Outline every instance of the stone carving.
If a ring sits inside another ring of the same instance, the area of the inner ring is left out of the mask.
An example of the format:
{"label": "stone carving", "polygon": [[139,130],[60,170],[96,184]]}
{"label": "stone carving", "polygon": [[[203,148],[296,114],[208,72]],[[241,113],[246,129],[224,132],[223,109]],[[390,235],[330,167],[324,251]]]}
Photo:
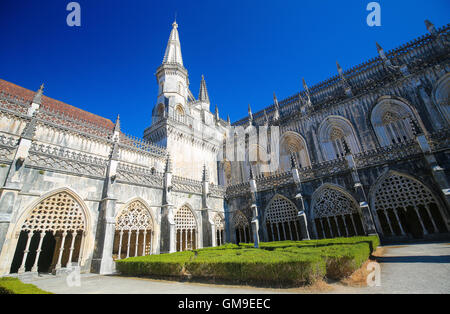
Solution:
{"label": "stone carving", "polygon": [[134,201],[117,217],[116,224],[116,230],[119,231],[134,231],[132,230],[145,231],[152,230],[153,228],[152,218],[146,207],[139,201]]}
{"label": "stone carving", "polygon": [[85,231],[85,218],[81,206],[71,195],[66,192],[61,192],[48,197],[39,203],[32,211],[24,223],[21,230],[33,232],[36,231],[45,231],[58,232],[56,231],[70,232]]}
{"label": "stone carving", "polygon": [[315,200],[313,209],[315,218],[323,218],[350,214],[357,213],[357,209],[355,203],[351,200],[345,195],[341,192],[336,189],[330,188],[324,188]]}

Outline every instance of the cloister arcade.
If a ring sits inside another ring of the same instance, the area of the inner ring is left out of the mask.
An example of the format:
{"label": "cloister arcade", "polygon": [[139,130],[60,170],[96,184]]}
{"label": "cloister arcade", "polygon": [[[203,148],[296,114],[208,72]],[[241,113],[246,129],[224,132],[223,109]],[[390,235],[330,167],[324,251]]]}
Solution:
{"label": "cloister arcade", "polygon": [[252,232],[248,217],[241,211],[237,210],[238,211],[234,212],[233,219],[233,225],[235,232],[235,242],[238,243],[248,243],[252,242]]}
{"label": "cloister arcade", "polygon": [[198,232],[197,221],[191,208],[187,205],[183,205],[183,206],[179,208],[174,217],[176,228],[176,248],[177,252],[189,250],[197,249],[198,245],[197,246]]}
{"label": "cloister arcade", "polygon": [[267,227],[268,241],[302,240],[301,231],[301,227],[299,223],[297,207],[289,200],[285,197],[281,195],[276,195],[267,206],[264,225]]}
{"label": "cloister arcade", "polygon": [[13,260],[11,266],[10,273],[38,272],[43,273],[51,272],[62,268],[80,264],[82,256],[86,230],[88,224],[85,210],[77,197],[68,191],[61,190],[50,195],[40,201],[27,213],[24,221],[20,223],[19,236]]}
{"label": "cloister arcade", "polygon": [[343,188],[330,184],[325,184],[314,193],[312,203],[312,219],[314,223],[318,238],[324,238],[345,237],[365,234],[359,210],[359,206],[355,199],[347,192]]}
{"label": "cloister arcade", "polygon": [[415,238],[420,238],[425,235],[444,232],[448,232],[444,219],[443,209],[440,202],[434,194],[421,182],[408,175],[395,172],[389,172],[378,180],[371,192],[371,204],[372,210],[376,213],[378,228],[385,237],[406,236],[411,236]]}
{"label": "cloister arcade", "polygon": [[121,213],[117,216],[113,250],[113,256],[115,259],[119,259],[138,256],[142,256],[152,254],[154,243],[154,229],[152,216],[148,208],[140,200],[135,200],[128,204]]}

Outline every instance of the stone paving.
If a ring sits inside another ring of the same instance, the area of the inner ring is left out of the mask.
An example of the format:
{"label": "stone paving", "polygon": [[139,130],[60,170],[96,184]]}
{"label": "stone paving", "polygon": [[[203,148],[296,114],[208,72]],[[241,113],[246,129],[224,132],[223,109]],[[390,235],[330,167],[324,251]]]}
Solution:
{"label": "stone paving", "polygon": [[[363,288],[347,287],[340,284],[331,284],[332,291],[327,289],[326,293],[369,293],[442,293],[446,294],[450,293],[450,243],[428,243],[426,244],[412,244],[396,246],[386,246],[383,257],[379,258],[381,269],[381,287],[367,287]],[[126,293],[149,294],[159,293],[166,294],[266,294],[289,293],[310,293],[321,292],[305,289],[271,289],[248,287],[175,282],[136,278],[129,278],[114,276],[102,276],[94,274],[83,274],[80,281],[81,286],[70,287],[64,277],[45,276],[32,280],[32,283],[42,289],[56,293],[67,294],[117,294]]]}

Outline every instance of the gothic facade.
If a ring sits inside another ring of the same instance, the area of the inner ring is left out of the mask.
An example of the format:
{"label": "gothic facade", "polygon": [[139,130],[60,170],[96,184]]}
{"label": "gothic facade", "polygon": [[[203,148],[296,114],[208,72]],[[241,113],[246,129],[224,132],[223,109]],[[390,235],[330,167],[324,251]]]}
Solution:
{"label": "gothic facade", "polygon": [[[226,242],[276,241],[377,234],[384,240],[447,237],[450,225],[449,191],[449,98],[450,88],[449,39],[450,25],[437,29],[427,21],[428,34],[386,53],[377,43],[379,56],[346,72],[337,64],[339,74],[310,88],[303,80],[303,91],[279,103],[275,95],[273,104],[254,115],[249,106],[249,116],[232,124],[220,118],[217,106],[212,113],[206,83],[202,76],[198,98],[189,90],[188,70],[184,67],[177,23],[173,25],[162,64],[156,71],[158,94],[152,113],[152,121],[141,140],[122,132],[119,116],[114,122],[44,96],[43,85],[36,93],[0,79],[0,275],[15,273],[62,272],[78,266],[83,272],[114,273],[114,260],[135,256],[166,253],[220,245]],[[259,156],[254,162],[247,153],[245,160],[227,160],[223,155],[238,129],[244,130],[244,150]],[[277,127],[279,131],[279,149],[261,143],[252,146],[249,135],[259,132],[261,126]],[[263,155],[279,150],[279,168],[274,172],[265,171]]]}

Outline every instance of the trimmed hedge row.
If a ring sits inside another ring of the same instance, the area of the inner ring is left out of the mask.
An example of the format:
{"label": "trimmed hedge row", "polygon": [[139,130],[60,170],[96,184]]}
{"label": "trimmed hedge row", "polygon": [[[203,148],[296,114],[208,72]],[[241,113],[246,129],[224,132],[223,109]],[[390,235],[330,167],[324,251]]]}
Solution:
{"label": "trimmed hedge row", "polygon": [[15,278],[7,277],[2,277],[4,278],[0,278],[0,294],[52,294],[52,293],[42,290],[35,286],[36,285],[22,283],[19,279]]}
{"label": "trimmed hedge row", "polygon": [[229,244],[219,247],[167,254],[137,257],[116,261],[117,270],[123,275],[136,276],[159,276],[181,278],[195,278],[221,280],[243,283],[257,283],[283,285],[300,285],[314,282],[325,277],[335,279],[340,279],[349,275],[359,268],[368,258],[371,252],[379,245],[378,237],[356,237],[348,238],[296,242],[290,241],[285,242],[261,243],[261,249],[256,249],[246,244],[237,245]]}

